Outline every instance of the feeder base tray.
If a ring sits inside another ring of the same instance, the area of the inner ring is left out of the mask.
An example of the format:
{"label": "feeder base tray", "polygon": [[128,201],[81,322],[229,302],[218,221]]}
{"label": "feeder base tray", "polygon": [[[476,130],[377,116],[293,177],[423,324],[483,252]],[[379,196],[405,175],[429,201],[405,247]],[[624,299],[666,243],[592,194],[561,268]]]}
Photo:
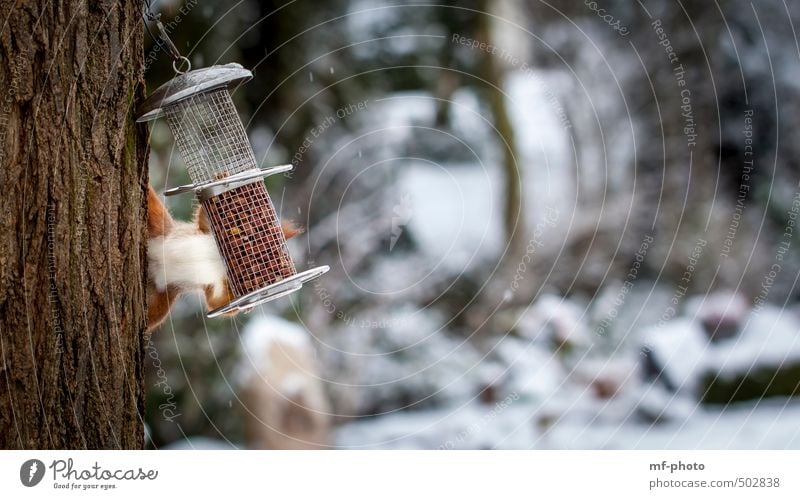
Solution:
{"label": "feeder base tray", "polygon": [[210,319],[220,315],[238,310],[244,310],[290,294],[300,289],[304,283],[316,278],[329,271],[329,266],[325,265],[310,269],[245,295],[234,300],[227,305],[211,311],[207,314]]}

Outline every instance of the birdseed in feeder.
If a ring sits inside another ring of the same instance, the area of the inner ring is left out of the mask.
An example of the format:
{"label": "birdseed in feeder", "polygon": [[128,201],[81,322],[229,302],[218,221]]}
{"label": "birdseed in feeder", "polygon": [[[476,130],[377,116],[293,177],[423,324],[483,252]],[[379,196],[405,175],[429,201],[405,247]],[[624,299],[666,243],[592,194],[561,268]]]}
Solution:
{"label": "birdseed in feeder", "polygon": [[230,281],[235,293],[241,296],[296,274],[296,270],[287,250],[285,239],[273,205],[264,184],[260,181],[247,184],[202,201],[227,268]]}

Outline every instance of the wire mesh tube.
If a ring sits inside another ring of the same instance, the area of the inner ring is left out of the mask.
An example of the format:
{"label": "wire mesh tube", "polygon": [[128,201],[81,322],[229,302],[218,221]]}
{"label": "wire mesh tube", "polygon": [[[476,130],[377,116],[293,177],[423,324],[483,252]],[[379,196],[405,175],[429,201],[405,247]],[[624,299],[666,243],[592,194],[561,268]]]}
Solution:
{"label": "wire mesh tube", "polygon": [[230,190],[202,202],[217,240],[219,248],[227,266],[229,280],[235,294],[241,296],[292,276],[297,273],[288,251],[285,239],[273,205],[263,182],[259,181]]}
{"label": "wire mesh tube", "polygon": [[164,108],[167,120],[193,183],[198,185],[256,168],[257,164],[250,144],[228,89],[223,88],[195,95]]}

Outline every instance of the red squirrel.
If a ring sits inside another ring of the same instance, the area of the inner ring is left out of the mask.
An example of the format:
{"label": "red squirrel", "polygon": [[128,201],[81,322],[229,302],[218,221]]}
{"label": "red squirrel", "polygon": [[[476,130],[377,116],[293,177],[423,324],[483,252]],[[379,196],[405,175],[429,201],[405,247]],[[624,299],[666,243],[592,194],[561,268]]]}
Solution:
{"label": "red squirrel", "polygon": [[[148,232],[147,331],[152,331],[164,321],[176,299],[182,294],[188,292],[203,292],[207,309],[212,310],[230,303],[234,298],[226,273],[226,268],[215,241],[205,211],[200,207],[196,208],[192,223],[174,220],[151,186],[148,186]],[[303,231],[290,222],[283,222],[282,229],[284,236],[288,239]],[[237,310],[226,315],[236,315]]]}

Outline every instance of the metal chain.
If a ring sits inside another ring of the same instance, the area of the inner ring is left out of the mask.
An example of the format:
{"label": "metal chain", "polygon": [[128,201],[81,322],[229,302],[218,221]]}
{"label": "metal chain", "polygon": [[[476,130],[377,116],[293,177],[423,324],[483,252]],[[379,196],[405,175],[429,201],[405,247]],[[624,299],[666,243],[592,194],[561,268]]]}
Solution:
{"label": "metal chain", "polygon": [[[189,60],[180,53],[175,45],[170,38],[161,20],[161,13],[153,14],[152,9],[151,0],[144,0],[145,8],[143,14],[145,18],[144,24],[149,34],[160,48],[168,53],[172,59],[173,68],[177,74],[182,74],[191,70],[191,64]],[[154,22],[158,31],[158,36],[154,35],[149,26],[147,21]],[[178,69],[183,65],[187,66],[185,70]]]}

